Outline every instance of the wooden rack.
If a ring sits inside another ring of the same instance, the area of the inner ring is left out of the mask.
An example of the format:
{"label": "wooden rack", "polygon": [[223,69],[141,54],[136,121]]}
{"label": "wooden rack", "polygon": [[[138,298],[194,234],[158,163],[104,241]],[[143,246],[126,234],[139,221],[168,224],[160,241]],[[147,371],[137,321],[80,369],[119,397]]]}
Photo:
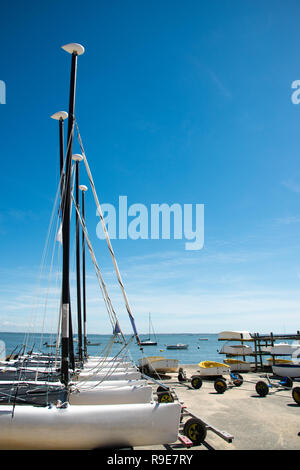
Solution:
{"label": "wooden rack", "polygon": [[[272,355],[268,352],[262,350],[262,347],[273,346],[276,340],[300,340],[300,330],[295,334],[275,334],[271,332],[270,334],[263,334],[255,333],[251,334],[251,338],[244,339],[241,334],[241,338],[235,338],[229,339],[225,338],[217,339],[220,341],[235,342],[239,341],[242,345],[245,342],[250,342],[254,343],[254,349],[253,353],[246,355],[250,357],[254,357],[255,365],[255,371],[264,370],[266,366],[263,363],[263,357],[267,355],[270,356],[270,355],[274,358],[280,356],[280,354]],[[223,352],[219,354],[226,354],[227,357],[243,357],[243,360],[245,360],[245,356],[236,354],[230,354]]]}

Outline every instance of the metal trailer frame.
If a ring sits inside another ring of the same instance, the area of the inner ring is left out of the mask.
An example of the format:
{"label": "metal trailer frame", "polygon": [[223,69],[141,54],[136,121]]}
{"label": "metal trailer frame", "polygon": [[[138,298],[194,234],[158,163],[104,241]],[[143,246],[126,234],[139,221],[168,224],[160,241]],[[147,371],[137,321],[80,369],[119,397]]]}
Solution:
{"label": "metal trailer frame", "polygon": [[[200,418],[189,410],[180,399],[174,387],[170,387],[154,379],[143,374],[144,378],[151,381],[159,386],[156,392],[158,399],[163,395],[167,398],[166,401],[173,401],[177,400],[181,405],[181,413],[178,439],[187,448],[202,444],[206,440],[207,431],[210,431],[217,435],[228,443],[232,443],[234,437],[229,433],[223,430],[220,430]],[[185,385],[189,388],[193,388],[186,384],[179,382]]]}
{"label": "metal trailer frame", "polygon": [[[243,384],[244,380],[242,376],[238,373],[230,372],[228,377],[219,376],[215,379],[213,376],[209,377],[212,382],[214,379],[214,387],[217,393],[224,393],[228,389],[232,388],[239,387]],[[178,375],[178,380],[180,384],[184,385],[190,389],[197,389],[202,387],[202,381],[206,379],[202,376],[196,374],[192,375],[190,379],[187,378],[184,371],[182,369],[181,373],[182,379],[180,380]],[[186,383],[187,382],[191,384],[191,386]]]}
{"label": "metal trailer frame", "polygon": [[[276,393],[276,391],[285,390],[291,390],[293,387],[293,380],[289,377],[278,377],[278,379],[275,379],[271,380],[268,374],[259,377],[267,380],[267,382],[260,380],[256,383],[255,387],[256,391],[261,397],[266,397],[272,389],[272,393]],[[279,380],[278,384],[272,380]],[[286,379],[285,381],[283,380]]]}

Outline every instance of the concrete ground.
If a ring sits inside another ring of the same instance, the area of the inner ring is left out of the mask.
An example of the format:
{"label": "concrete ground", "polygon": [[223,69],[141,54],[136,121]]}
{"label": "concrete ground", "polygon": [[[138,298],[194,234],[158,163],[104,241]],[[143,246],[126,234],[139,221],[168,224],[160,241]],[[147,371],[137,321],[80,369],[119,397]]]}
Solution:
{"label": "concrete ground", "polygon": [[[244,381],[241,387],[228,388],[224,394],[219,394],[214,390],[214,381],[204,381],[201,389],[190,389],[178,382],[177,374],[171,374],[163,382],[175,390],[180,400],[184,402],[188,410],[210,425],[220,430],[225,431],[234,437],[232,443],[228,443],[209,429],[205,441],[202,445],[192,447],[191,451],[212,449],[217,450],[300,450],[300,406],[293,400],[291,390],[278,389],[273,394],[274,389],[265,397],[259,397],[255,389],[255,385],[265,373],[250,373],[241,373]],[[161,450],[188,451],[179,441],[177,443],[167,446],[136,447],[135,450]],[[188,378],[197,373],[197,365],[184,365],[183,368]],[[300,386],[300,382],[294,382],[294,386]],[[156,384],[154,390],[158,389]]]}

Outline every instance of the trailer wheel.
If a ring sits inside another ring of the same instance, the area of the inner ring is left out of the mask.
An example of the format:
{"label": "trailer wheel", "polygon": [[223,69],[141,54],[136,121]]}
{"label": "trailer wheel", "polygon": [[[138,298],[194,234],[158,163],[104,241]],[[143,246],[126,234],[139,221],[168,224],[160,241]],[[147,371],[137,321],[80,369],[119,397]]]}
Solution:
{"label": "trailer wheel", "polygon": [[189,438],[193,443],[195,445],[200,445],[205,440],[207,433],[206,427],[204,426],[202,422],[195,418],[190,418],[184,425],[183,432],[185,436]]}
{"label": "trailer wheel", "polygon": [[280,382],[281,385],[287,388],[292,388],[293,386],[293,380],[289,377],[284,377]]}
{"label": "trailer wheel", "polygon": [[179,382],[183,382],[187,380],[186,379],[183,374],[184,373],[179,372],[178,375],[178,380]]}
{"label": "trailer wheel", "polygon": [[170,403],[174,401],[174,399],[171,393],[167,391],[163,392],[158,393],[158,402],[161,403]]}
{"label": "trailer wheel", "polygon": [[157,389],[157,393],[164,392],[168,392],[169,388],[170,387],[165,388],[161,386],[160,385]]}
{"label": "trailer wheel", "polygon": [[295,402],[300,405],[300,387],[296,387],[294,388],[293,388],[292,392],[292,396]]}
{"label": "trailer wheel", "polygon": [[214,383],[214,387],[217,392],[217,393],[221,394],[225,392],[227,388],[227,385],[225,380],[223,379],[217,379]]}
{"label": "trailer wheel", "polygon": [[187,380],[186,375],[182,368],[179,368],[178,375],[178,380],[179,382],[183,382]]}
{"label": "trailer wheel", "polygon": [[259,396],[263,397],[267,395],[269,393],[269,389],[268,385],[264,382],[262,381],[258,381],[256,385],[256,392],[257,392]]}
{"label": "trailer wheel", "polygon": [[233,380],[233,384],[237,387],[241,386],[243,383],[243,378],[240,374],[236,373],[235,372]]}
{"label": "trailer wheel", "polygon": [[194,389],[200,389],[202,385],[202,379],[200,377],[196,376],[191,379],[191,384]]}

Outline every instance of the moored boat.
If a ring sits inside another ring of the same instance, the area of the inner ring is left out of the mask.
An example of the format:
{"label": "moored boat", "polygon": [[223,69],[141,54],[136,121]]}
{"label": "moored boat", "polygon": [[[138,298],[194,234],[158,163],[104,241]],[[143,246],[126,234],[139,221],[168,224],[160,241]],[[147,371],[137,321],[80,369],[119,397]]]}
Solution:
{"label": "moored boat", "polygon": [[[157,345],[157,339],[154,330],[151,320],[151,315],[149,312],[149,337],[146,339],[141,341],[140,344],[142,346],[153,346]],[[153,334],[155,340],[151,340],[151,329]]]}
{"label": "moored boat", "polygon": [[176,350],[176,349],[180,350],[184,349],[188,349],[188,344],[183,344],[179,343],[175,345],[167,345],[167,347],[165,348],[172,350]]}

